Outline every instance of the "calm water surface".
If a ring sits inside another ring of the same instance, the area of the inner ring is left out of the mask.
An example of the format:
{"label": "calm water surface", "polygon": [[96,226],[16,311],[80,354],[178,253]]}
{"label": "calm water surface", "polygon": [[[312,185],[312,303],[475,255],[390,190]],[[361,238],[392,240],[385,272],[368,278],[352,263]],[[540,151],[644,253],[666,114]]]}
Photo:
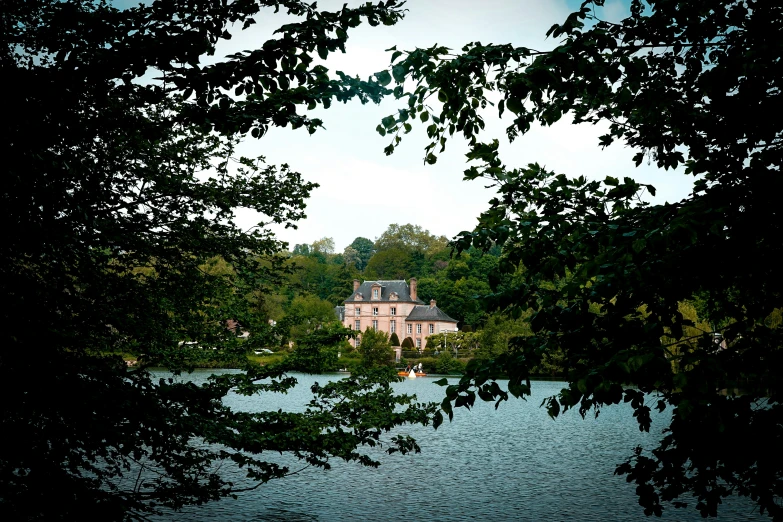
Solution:
{"label": "calm water surface", "polygon": [[[225,500],[166,516],[165,520],[310,521],[374,520],[387,521],[464,521],[481,520],[504,521],[576,520],[587,521],[638,521],[642,520],[703,521],[694,508],[665,511],[662,519],[646,518],[636,500],[635,485],[613,474],[616,465],[624,461],[636,445],[653,446],[669,417],[666,413],[654,416],[651,433],[640,433],[627,404],[604,409],[598,418],[583,419],[572,411],[553,422],[539,405],[545,397],[558,393],[563,382],[534,381],[532,395],[527,401],[511,400],[494,409],[494,403],[480,403],[473,410],[457,409],[452,423],[446,422],[436,431],[429,427],[407,427],[400,431],[414,435],[423,451],[413,456],[377,456],[384,463],[377,470],[335,461],[330,471],[313,469],[260,486],[256,491],[241,494],[237,500]],[[288,394],[257,397],[228,396],[227,403],[242,410],[299,410],[310,400],[309,386],[315,381],[325,382],[340,376],[298,376],[300,384]],[[720,509],[719,521],[769,520],[759,514],[747,499],[732,499]],[[421,378],[397,384],[400,392],[415,393],[420,401],[441,401],[444,389],[433,384],[433,378]],[[200,382],[212,372],[196,372],[191,378]],[[290,468],[298,469],[294,458]]]}

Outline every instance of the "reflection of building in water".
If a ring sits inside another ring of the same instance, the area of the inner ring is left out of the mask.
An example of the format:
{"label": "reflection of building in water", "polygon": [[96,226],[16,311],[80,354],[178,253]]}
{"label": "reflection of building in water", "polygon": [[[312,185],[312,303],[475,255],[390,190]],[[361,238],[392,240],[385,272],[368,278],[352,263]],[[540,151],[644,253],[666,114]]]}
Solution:
{"label": "reflection of building in water", "polygon": [[[424,349],[427,337],[445,330],[455,331],[457,322],[436,306],[436,300],[431,300],[428,306],[417,297],[417,278],[410,278],[410,285],[403,280],[379,281],[365,281],[361,283],[357,278],[353,283],[353,292],[344,302],[344,306],[336,307],[336,311],[344,326],[359,332],[371,328],[391,334],[396,333],[400,340],[410,337],[417,348]],[[358,347],[359,341],[358,337],[355,342]]]}

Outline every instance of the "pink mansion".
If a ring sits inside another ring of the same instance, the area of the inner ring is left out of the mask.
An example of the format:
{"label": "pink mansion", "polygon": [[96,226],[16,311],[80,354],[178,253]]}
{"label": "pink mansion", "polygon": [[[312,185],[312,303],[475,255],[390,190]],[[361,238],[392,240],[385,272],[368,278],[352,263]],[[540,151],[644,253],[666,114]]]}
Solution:
{"label": "pink mansion", "polygon": [[337,312],[344,326],[361,332],[368,328],[384,331],[390,335],[396,333],[400,340],[410,337],[416,347],[420,349],[426,346],[426,340],[430,335],[446,331],[456,331],[457,322],[438,308],[434,299],[427,305],[417,297],[417,278],[410,278],[410,286],[403,280],[377,281],[366,281],[362,283],[356,278],[353,283],[353,292],[344,302],[344,307],[337,307]]}

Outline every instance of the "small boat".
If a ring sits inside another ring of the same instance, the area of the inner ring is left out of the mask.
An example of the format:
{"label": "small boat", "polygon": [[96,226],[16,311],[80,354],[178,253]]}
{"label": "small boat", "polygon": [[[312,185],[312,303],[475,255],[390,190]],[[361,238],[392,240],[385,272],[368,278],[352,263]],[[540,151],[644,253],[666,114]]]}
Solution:
{"label": "small boat", "polygon": [[423,377],[427,376],[426,372],[414,370],[413,369],[409,370],[405,369],[406,370],[398,370],[398,376],[413,378],[419,377]]}
{"label": "small boat", "polygon": [[415,372],[412,370],[408,371],[402,370],[403,371],[398,371],[398,376],[413,378],[418,377],[425,377],[428,375],[424,372],[420,371],[415,371]]}

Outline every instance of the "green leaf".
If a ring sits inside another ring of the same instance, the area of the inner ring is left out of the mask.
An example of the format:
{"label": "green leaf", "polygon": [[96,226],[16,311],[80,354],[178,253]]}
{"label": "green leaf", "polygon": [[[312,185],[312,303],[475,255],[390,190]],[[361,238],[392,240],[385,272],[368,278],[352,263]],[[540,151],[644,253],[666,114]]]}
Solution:
{"label": "green leaf", "polygon": [[522,101],[518,98],[508,98],[505,102],[505,107],[511,112],[518,115],[523,112],[524,108]]}
{"label": "green leaf", "polygon": [[645,239],[641,238],[633,242],[632,246],[633,250],[637,253],[639,253],[646,248],[646,244],[647,244]]}
{"label": "green leaf", "polygon": [[449,419],[449,420],[453,420],[453,412],[451,403],[449,399],[444,399],[441,403],[441,410],[448,415]]}
{"label": "green leaf", "polygon": [[380,85],[385,86],[387,86],[391,81],[391,76],[389,72],[387,71],[382,71],[374,74],[375,77]]}
{"label": "green leaf", "polygon": [[407,67],[398,65],[392,67],[392,74],[394,78],[397,83],[401,83],[405,80],[405,76],[407,72]]}

